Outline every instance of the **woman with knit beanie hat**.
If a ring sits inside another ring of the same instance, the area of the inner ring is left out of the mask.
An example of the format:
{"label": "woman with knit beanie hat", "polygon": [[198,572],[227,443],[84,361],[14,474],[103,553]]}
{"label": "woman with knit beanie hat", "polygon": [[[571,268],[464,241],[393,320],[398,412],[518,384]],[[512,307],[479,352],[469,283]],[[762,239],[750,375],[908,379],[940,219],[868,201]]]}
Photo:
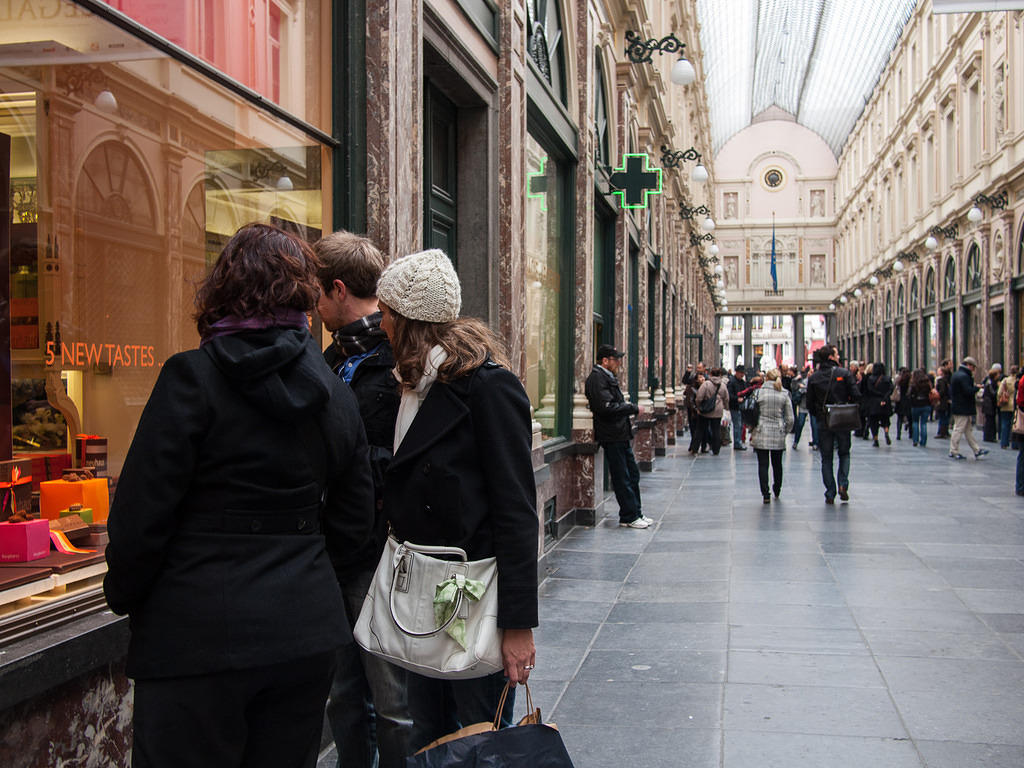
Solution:
{"label": "woman with knit beanie hat", "polygon": [[[499,339],[480,320],[459,317],[462,290],[452,263],[442,251],[434,249],[399,258],[383,271],[377,289],[383,327],[393,348],[402,395],[395,431],[394,456],[385,475],[384,510],[396,538],[417,544],[455,546],[465,550],[470,560],[497,558],[498,626],[503,630],[502,651],[504,670],[481,678],[453,680],[409,675],[409,707],[414,720],[415,750],[463,726],[493,719],[505,681],[525,683],[536,661],[532,630],[537,624],[537,568],[538,524],[533,466],[530,403],[521,382],[510,370]],[[507,697],[502,722],[510,725],[514,697]]]}

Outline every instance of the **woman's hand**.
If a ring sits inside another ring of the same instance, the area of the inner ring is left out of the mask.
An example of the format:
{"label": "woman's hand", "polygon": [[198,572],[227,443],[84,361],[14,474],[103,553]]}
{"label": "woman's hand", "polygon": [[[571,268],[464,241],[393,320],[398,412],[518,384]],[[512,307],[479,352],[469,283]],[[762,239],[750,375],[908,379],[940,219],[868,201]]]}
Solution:
{"label": "woman's hand", "polygon": [[504,666],[504,672],[509,681],[515,684],[526,683],[535,662],[536,654],[532,631],[531,629],[505,629],[503,633],[502,648],[502,654]]}

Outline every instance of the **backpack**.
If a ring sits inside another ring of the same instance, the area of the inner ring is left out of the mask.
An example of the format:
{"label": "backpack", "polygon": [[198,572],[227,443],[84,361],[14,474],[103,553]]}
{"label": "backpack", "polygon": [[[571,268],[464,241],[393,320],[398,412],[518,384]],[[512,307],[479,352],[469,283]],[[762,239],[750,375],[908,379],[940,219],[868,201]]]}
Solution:
{"label": "backpack", "polygon": [[748,429],[752,429],[756,428],[759,422],[760,412],[760,404],[755,392],[743,400],[740,404],[740,412],[743,423]]}

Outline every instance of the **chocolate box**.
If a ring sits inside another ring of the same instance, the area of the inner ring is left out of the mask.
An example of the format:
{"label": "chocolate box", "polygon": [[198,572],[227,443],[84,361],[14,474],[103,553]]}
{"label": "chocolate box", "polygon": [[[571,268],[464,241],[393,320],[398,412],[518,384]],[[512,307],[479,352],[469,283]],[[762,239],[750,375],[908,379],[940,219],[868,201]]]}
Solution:
{"label": "chocolate box", "polygon": [[75,438],[75,455],[77,459],[77,467],[93,467],[95,477],[105,476],[107,471],[108,439],[97,435],[77,434]]}
{"label": "chocolate box", "polygon": [[67,509],[74,503],[93,510],[93,521],[97,523],[105,522],[109,511],[109,495],[107,477],[83,480],[71,481],[63,480],[45,481],[40,484],[40,512],[42,517],[48,519],[58,519],[61,511]]}
{"label": "chocolate box", "polygon": [[72,459],[71,455],[65,451],[60,452],[17,454],[15,459],[27,460],[31,462],[31,470],[33,490],[38,492],[40,482],[49,480],[60,479],[65,468],[71,467]]}
{"label": "chocolate box", "polygon": [[49,522],[45,520],[31,520],[20,523],[0,522],[0,562],[24,562],[40,559],[49,555],[50,551]]}

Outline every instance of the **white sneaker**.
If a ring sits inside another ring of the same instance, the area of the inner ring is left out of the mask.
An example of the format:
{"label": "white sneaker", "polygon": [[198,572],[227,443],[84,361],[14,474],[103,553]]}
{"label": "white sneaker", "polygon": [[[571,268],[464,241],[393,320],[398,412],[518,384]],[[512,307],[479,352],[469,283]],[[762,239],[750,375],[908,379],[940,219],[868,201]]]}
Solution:
{"label": "white sneaker", "polygon": [[641,514],[641,518],[647,521],[649,525],[653,525],[656,521],[654,519],[642,513]]}
{"label": "white sneaker", "polygon": [[628,523],[621,523],[620,521],[619,527],[624,527],[638,529],[645,529],[649,527],[651,523],[647,518],[641,516]]}

